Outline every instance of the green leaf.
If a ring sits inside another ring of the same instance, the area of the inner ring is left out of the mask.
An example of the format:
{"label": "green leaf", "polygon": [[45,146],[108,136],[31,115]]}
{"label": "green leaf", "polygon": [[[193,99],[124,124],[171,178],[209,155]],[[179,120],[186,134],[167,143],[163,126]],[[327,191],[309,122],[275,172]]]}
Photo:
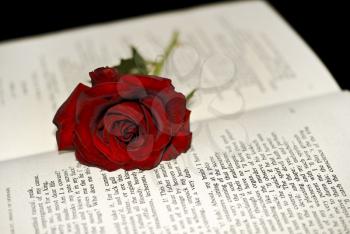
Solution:
{"label": "green leaf", "polygon": [[144,74],[148,74],[148,71],[146,66],[146,62],[145,60],[137,50],[135,47],[132,47],[132,53],[134,62],[136,67],[139,72],[139,73]]}
{"label": "green leaf", "polygon": [[131,47],[132,51],[132,57],[127,59],[122,59],[119,65],[115,66],[115,67],[121,75],[122,74],[142,74],[146,75],[149,73],[147,69],[146,62],[139,52],[137,50],[135,47]]}
{"label": "green leaf", "polygon": [[126,74],[130,74],[159,75],[161,74],[163,67],[166,61],[172,52],[174,48],[178,45],[179,32],[175,31],[173,34],[171,39],[168,45],[165,49],[160,61],[146,61],[138,51],[135,47],[131,47],[132,53],[131,58],[121,59],[120,65],[114,66],[118,71],[121,75]]}
{"label": "green leaf", "polygon": [[198,89],[193,89],[188,95],[187,93],[186,100],[187,102],[192,98],[197,90]]}
{"label": "green leaf", "polygon": [[128,58],[130,59],[122,59],[119,65],[115,66],[120,74],[126,74],[130,72],[128,71],[130,71],[135,67],[134,62],[132,58]]}

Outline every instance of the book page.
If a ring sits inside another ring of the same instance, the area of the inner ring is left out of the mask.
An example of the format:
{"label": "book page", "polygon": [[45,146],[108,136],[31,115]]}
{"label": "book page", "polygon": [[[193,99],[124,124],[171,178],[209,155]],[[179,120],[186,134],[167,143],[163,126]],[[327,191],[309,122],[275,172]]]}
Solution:
{"label": "book page", "polygon": [[191,120],[196,121],[249,110],[338,91],[339,87],[319,60],[289,26],[265,2],[244,2],[240,3],[225,3],[176,12],[156,15],[89,27],[0,44],[0,82],[1,146],[0,161],[26,155],[55,150],[56,144],[54,136],[55,128],[51,122],[55,112],[76,85],[80,82],[88,84],[88,72],[98,67],[117,64],[120,59],[130,55],[130,45],[136,46],[145,57],[150,60],[159,59],[173,32],[177,30],[180,34],[180,44],[166,63],[163,75],[172,79],[176,89],[187,95],[193,89],[198,89],[190,106],[192,110]]}
{"label": "book page", "polygon": [[78,164],[72,153],[59,154],[54,152],[0,163],[0,228],[3,233],[125,233],[227,233],[348,233],[350,229],[350,175],[347,168],[350,162],[349,152],[350,131],[347,127],[350,116],[350,93],[339,93],[302,102],[296,102],[263,110],[253,111],[237,118],[233,116],[213,121],[203,121],[193,124],[194,135],[192,147],[188,153],[180,155],[176,160],[163,162],[154,169],[146,171],[137,170],[108,172]]}

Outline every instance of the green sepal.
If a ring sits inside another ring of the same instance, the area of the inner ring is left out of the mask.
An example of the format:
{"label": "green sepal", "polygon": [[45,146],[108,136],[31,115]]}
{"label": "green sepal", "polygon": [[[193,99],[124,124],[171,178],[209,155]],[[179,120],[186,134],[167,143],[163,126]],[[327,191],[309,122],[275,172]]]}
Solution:
{"label": "green sepal", "polygon": [[146,62],[145,60],[137,50],[135,47],[131,47],[132,51],[132,57],[127,59],[121,59],[121,61],[119,65],[115,66],[115,67],[121,75],[126,74],[139,74],[148,75],[149,73],[147,69]]}

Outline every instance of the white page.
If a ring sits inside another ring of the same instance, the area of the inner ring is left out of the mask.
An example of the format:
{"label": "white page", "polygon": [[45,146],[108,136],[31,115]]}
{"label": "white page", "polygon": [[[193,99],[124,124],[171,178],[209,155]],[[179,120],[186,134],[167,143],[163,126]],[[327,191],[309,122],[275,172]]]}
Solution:
{"label": "white page", "polygon": [[3,233],[45,233],[68,232],[79,233],[135,233],[135,229],[140,233],[207,233],[347,233],[350,229],[350,175],[348,170],[350,145],[350,130],[347,126],[350,118],[350,93],[339,93],[302,102],[298,102],[248,113],[238,119],[234,116],[224,119],[199,122],[193,125],[195,135],[190,152],[182,155],[175,160],[161,163],[157,168],[146,171],[123,171],[107,172],[77,164],[72,153],[59,154],[54,152],[0,163],[0,228]]}
{"label": "white page", "polygon": [[62,32],[50,35],[4,43],[0,47],[0,112],[1,116],[0,129],[0,161],[17,157],[55,150],[56,144],[54,136],[55,128],[51,122],[56,110],[78,83],[89,81],[88,72],[100,66],[115,65],[120,59],[129,55],[130,51],[128,45],[134,45],[150,60],[158,57],[169,40],[172,32],[177,29],[180,33],[181,46],[177,48],[165,67],[164,76],[172,78],[177,90],[188,93],[195,88],[199,88],[192,102],[192,121],[214,118],[222,115],[246,111],[251,109],[324,94],[339,91],[339,88],[329,73],[312,52],[278,15],[265,2],[244,2],[213,5],[196,9],[158,15]]}

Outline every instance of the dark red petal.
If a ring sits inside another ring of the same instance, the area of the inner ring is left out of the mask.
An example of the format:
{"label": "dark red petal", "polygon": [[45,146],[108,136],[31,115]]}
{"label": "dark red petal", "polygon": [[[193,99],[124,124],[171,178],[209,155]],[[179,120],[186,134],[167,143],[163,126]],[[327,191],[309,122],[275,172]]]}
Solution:
{"label": "dark red petal", "polygon": [[[109,160],[104,153],[96,145],[93,137],[96,132],[96,128],[100,127],[96,120],[96,114],[91,114],[94,113],[94,109],[87,106],[85,107],[80,114],[79,123],[77,124],[74,139],[74,144],[76,152],[76,156],[79,161],[83,161],[86,165],[91,165],[110,171],[116,170],[120,168],[120,165],[114,163]],[[97,101],[103,101],[101,100],[96,100],[95,106],[95,110],[101,108],[102,105],[98,105]]]}
{"label": "dark red petal", "polygon": [[174,88],[171,83],[171,80],[166,78],[159,77],[153,76],[141,75],[127,74],[129,75],[124,75],[120,77],[120,82],[122,83],[126,83],[134,87],[137,87],[143,89],[146,93],[153,92],[158,92],[162,90],[170,88]]}
{"label": "dark red petal", "polygon": [[180,93],[173,92],[172,96],[169,99],[166,104],[166,111],[169,117],[169,121],[171,122],[172,126],[172,131],[175,135],[177,132],[184,120],[185,115],[186,111],[186,99],[184,95]]}
{"label": "dark red petal", "polygon": [[57,142],[59,150],[67,150],[73,148],[73,134],[76,122],[75,115],[76,117],[76,107],[78,98],[81,94],[90,88],[82,84],[79,84],[73,91],[66,101],[63,103],[56,113],[54,117],[53,122],[57,127],[58,129],[56,133]]}
{"label": "dark red petal", "polygon": [[138,87],[136,87],[126,83],[116,82],[113,83],[102,83],[95,86],[86,91],[82,96],[81,94],[80,101],[83,103],[92,99],[97,99],[95,98],[102,99],[118,101],[122,101],[138,99],[146,96],[148,94]]}
{"label": "dark red petal", "polygon": [[108,155],[105,156],[112,162],[119,165],[124,165],[130,161],[130,158],[127,150],[126,149],[126,145],[122,142],[119,141],[115,139],[113,135],[107,135],[109,136],[109,140],[111,153]]}
{"label": "dark red petal", "polygon": [[153,117],[158,130],[159,131],[170,136],[172,135],[171,128],[171,123],[169,122],[167,113],[162,102],[158,97],[154,96],[149,96],[147,97],[140,100],[140,101],[147,109],[152,115]]}
{"label": "dark red petal", "polygon": [[[80,140],[75,140],[76,146],[75,154],[78,161],[85,165],[90,166],[95,166],[105,170],[112,171],[116,170],[122,167],[119,166],[121,165],[114,164],[114,163],[110,161],[102,155],[97,152],[95,152],[97,154],[93,154],[94,152],[92,152],[84,147],[84,144],[81,143]],[[89,159],[91,159],[94,158],[93,162]]]}
{"label": "dark red petal", "polygon": [[152,118],[152,116],[150,112],[146,107],[142,107],[144,111],[145,121],[146,122],[148,126],[147,133],[154,136],[154,141],[153,150],[155,151],[159,151],[165,148],[168,144],[171,138],[171,137],[169,134],[162,131],[158,131],[158,128],[154,118]]}
{"label": "dark red petal", "polygon": [[107,160],[97,149],[94,144],[92,134],[94,134],[99,126],[99,121],[98,119],[101,114],[103,114],[103,110],[108,106],[108,101],[101,99],[96,99],[84,104],[79,113],[77,113],[77,117],[78,121],[75,127],[75,131],[74,144],[76,148],[79,147],[81,151],[83,149],[85,150],[83,151],[85,160],[93,164],[97,165],[103,163],[100,161],[105,161]]}
{"label": "dark red petal", "polygon": [[80,161],[84,162],[84,164],[97,166],[102,168],[109,163],[107,159],[101,154],[98,151],[86,144],[86,137],[75,134],[74,139],[75,150],[77,159]]}
{"label": "dark red petal", "polygon": [[136,124],[136,125],[140,125],[144,120],[144,118],[143,111],[138,103],[134,102],[123,102],[109,108],[106,113],[104,117],[104,124],[107,129],[112,129],[113,125],[116,121],[120,121],[124,120],[128,120]]}
{"label": "dark red petal", "polygon": [[153,167],[158,164],[161,159],[161,151],[154,151],[154,139],[155,139],[154,135],[150,135],[146,133],[139,136],[135,141],[128,143],[130,144],[125,144],[115,139],[111,134],[109,140],[111,148],[112,153],[107,156],[109,160],[119,165],[122,165],[122,168],[127,169],[137,169],[135,168],[144,169],[149,169]]}
{"label": "dark red petal", "polygon": [[183,126],[179,131],[175,137],[173,137],[171,141],[167,147],[163,155],[163,160],[168,160],[176,158],[179,154],[186,152],[190,147],[191,146],[192,134],[190,131],[189,125],[189,121],[190,111],[187,110],[185,116],[185,121]]}
{"label": "dark red petal", "polygon": [[145,134],[139,137],[139,142],[135,144],[128,144],[126,148],[129,154],[130,159],[137,164],[139,163],[137,162],[143,161],[148,159],[152,153],[154,144],[154,136]]}
{"label": "dark red petal", "polygon": [[175,92],[173,88],[168,87],[168,88],[162,90],[151,95],[153,98],[159,100],[158,104],[154,103],[153,105],[157,104],[157,106],[163,106],[164,109],[168,120],[168,124],[171,131],[171,135],[174,136],[176,135],[177,131],[181,128],[185,114],[186,110],[186,99],[184,95],[180,93],[176,92]]}
{"label": "dark red petal", "polygon": [[110,139],[109,139],[111,154],[107,156],[109,160],[120,165],[123,165],[129,163],[133,163],[136,165],[141,161],[147,160],[152,153],[153,149],[153,136],[149,135],[143,135],[138,138],[137,143],[133,143],[125,144],[117,139],[113,136],[109,134]]}
{"label": "dark red petal", "polygon": [[177,150],[173,145],[169,144],[163,154],[162,160],[164,161],[168,161],[174,159],[181,154],[181,153],[177,151]]}
{"label": "dark red petal", "polygon": [[117,70],[113,68],[105,67],[101,67],[89,73],[90,79],[91,77],[92,86],[97,86],[95,85],[103,83],[108,82],[117,82],[119,78],[119,76]]}
{"label": "dark red petal", "polygon": [[191,111],[186,109],[186,113],[185,113],[183,125],[182,132],[190,132],[190,117]]}
{"label": "dark red petal", "polygon": [[102,134],[98,128],[97,127],[95,131],[92,135],[92,139],[95,146],[102,154],[106,157],[111,154],[111,151],[108,137],[105,136],[107,135],[105,129],[102,129]]}
{"label": "dark red petal", "polygon": [[162,160],[170,160],[175,158],[181,154],[182,153],[184,153],[190,148],[191,144],[192,137],[192,133],[188,133],[187,135],[179,135],[173,138],[171,142],[164,152]]}
{"label": "dark red petal", "polygon": [[120,140],[124,142],[129,142],[139,133],[138,128],[135,124],[130,121],[120,121],[113,124],[113,128],[110,130],[111,134],[118,138]]}

